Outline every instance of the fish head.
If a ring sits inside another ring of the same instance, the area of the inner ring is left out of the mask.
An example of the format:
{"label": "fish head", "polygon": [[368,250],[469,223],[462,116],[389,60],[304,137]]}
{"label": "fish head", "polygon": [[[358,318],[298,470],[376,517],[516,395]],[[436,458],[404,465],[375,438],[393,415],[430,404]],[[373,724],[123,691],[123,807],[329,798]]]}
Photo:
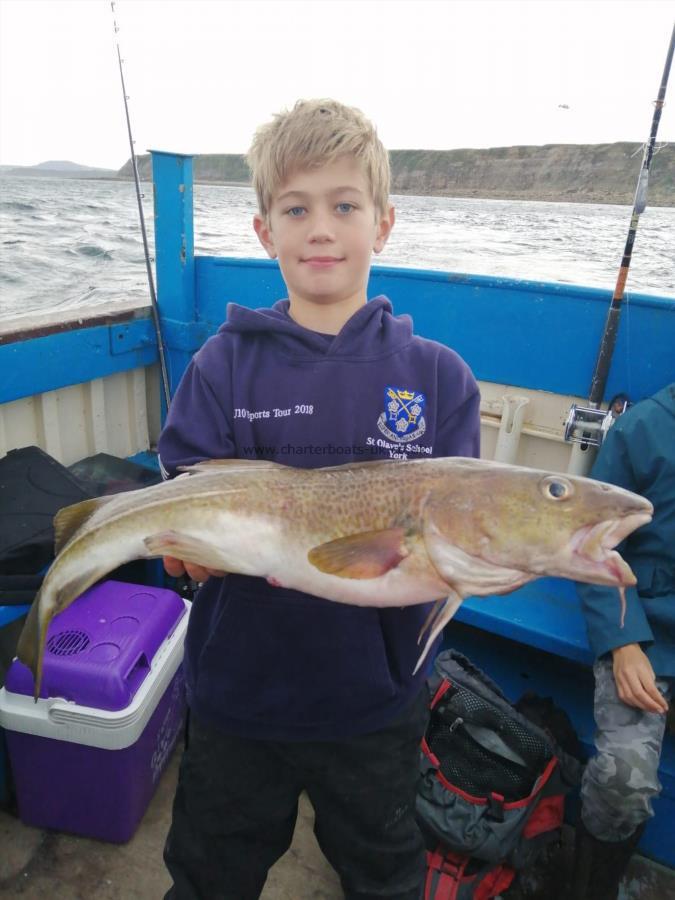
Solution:
{"label": "fish head", "polygon": [[523,581],[542,576],[564,577],[588,583],[617,586],[635,585],[636,579],[630,568],[614,548],[635,530],[651,520],[654,508],[648,500],[625,489],[588,478],[540,471],[521,467],[477,461],[475,465],[467,465],[460,478],[429,496],[425,513],[429,533],[433,532],[437,548],[442,544],[486,565],[524,574]]}

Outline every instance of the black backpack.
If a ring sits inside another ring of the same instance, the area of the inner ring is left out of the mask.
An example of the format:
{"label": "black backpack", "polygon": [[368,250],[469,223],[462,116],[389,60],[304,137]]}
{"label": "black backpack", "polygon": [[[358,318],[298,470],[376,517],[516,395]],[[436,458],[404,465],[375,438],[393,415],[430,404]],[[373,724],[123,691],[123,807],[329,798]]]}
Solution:
{"label": "black backpack", "polygon": [[[489,900],[508,888],[517,870],[529,865],[544,846],[560,837],[566,794],[580,782],[581,765],[570,753],[563,751],[548,729],[536,725],[513,705],[491,679],[458,652],[451,650],[439,654],[429,684],[432,699],[429,725],[422,743],[421,772],[416,803],[418,820],[427,843],[427,872],[424,900]],[[574,748],[576,738],[565,714],[548,701],[543,701],[544,713],[553,711],[559,722],[563,719],[571,738],[567,749]],[[542,718],[542,706],[530,696],[522,705]]]}

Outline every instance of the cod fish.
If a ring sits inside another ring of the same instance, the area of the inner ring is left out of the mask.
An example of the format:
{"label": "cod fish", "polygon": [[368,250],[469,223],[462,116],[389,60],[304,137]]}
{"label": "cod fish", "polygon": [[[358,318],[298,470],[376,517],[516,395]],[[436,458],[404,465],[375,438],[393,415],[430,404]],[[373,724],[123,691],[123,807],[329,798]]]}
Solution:
{"label": "cod fish", "polygon": [[178,478],[139,490],[88,501],[62,509],[55,518],[56,557],[30,610],[18,647],[18,658],[33,671],[36,700],[39,695],[46,633],[52,619],[95,582],[120,565],[133,559],[169,556],[225,572],[264,577],[273,584],[353,605],[386,607],[436,602],[417,640],[428,634],[418,669],[436,637],[467,595],[505,594],[540,576],[556,576],[622,588],[637,581],[627,564],[613,548],[632,531],[651,520],[652,504],[629,491],[593,480],[481,460],[455,457],[406,461],[376,461],[310,470],[261,461],[213,460],[190,466]]}

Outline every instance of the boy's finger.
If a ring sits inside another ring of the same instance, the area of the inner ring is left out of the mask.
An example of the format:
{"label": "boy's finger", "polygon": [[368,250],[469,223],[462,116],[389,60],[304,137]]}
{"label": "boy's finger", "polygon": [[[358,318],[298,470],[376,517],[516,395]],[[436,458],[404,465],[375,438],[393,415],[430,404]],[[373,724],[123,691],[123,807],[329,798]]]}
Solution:
{"label": "boy's finger", "polygon": [[621,697],[622,701],[627,705],[636,708],[641,709],[645,711],[656,712],[653,702],[645,692],[637,689],[628,691]]}
{"label": "boy's finger", "polygon": [[654,711],[663,712],[667,711],[668,707],[667,703],[662,695],[653,681],[643,683],[644,692],[649,696],[656,708]]}
{"label": "boy's finger", "polygon": [[196,564],[186,563],[185,565],[187,573],[194,581],[203,582],[207,580],[210,576],[219,577],[224,577],[226,573],[220,570],[203,567]]}
{"label": "boy's finger", "polygon": [[203,567],[199,565],[191,563],[185,563],[185,569],[189,577],[194,581],[200,583],[205,581],[208,579],[209,575],[208,571]]}
{"label": "boy's finger", "polygon": [[642,687],[641,681],[636,672],[629,671],[621,674],[617,681],[618,693],[621,701],[630,706],[646,710],[651,710],[652,703]]}
{"label": "boy's finger", "polygon": [[180,560],[172,557],[163,557],[163,561],[164,567],[168,575],[172,577],[177,578],[185,574],[185,568]]}
{"label": "boy's finger", "polygon": [[662,700],[661,695],[657,692],[659,699],[655,699],[641,684],[633,684],[624,694],[621,698],[626,704],[649,712],[659,713],[664,712],[662,705],[659,701]]}

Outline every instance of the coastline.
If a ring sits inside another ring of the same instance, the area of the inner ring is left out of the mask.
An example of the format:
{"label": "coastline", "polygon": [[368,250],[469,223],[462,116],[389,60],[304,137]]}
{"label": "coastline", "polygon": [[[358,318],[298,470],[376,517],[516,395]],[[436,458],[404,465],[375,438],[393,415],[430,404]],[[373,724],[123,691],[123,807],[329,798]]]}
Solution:
{"label": "coastline", "polygon": [[[629,190],[620,196],[613,195],[609,196],[607,192],[585,193],[574,190],[563,192],[519,191],[481,191],[477,189],[455,189],[451,190],[431,189],[406,189],[392,184],[391,196],[432,196],[459,199],[564,203],[599,204],[623,206],[633,206],[634,190]],[[194,185],[212,185],[232,187],[252,187],[251,181],[239,181],[194,177]],[[647,207],[675,208],[675,195],[672,199],[648,198]],[[116,176],[84,180],[133,182],[132,177]]]}
{"label": "coastline", "polygon": [[[618,142],[607,144],[559,144],[444,150],[391,150],[389,154],[391,167],[391,195],[486,200],[594,204],[632,206],[644,151],[644,146],[634,142]],[[193,176],[195,185],[210,184],[237,187],[250,187],[250,173],[243,154],[231,153],[194,154]],[[656,149],[650,169],[648,207],[675,207],[675,145],[665,144]],[[48,177],[75,180],[133,181],[133,170],[130,159],[118,170],[87,169],[65,172],[40,166],[0,170],[0,177]],[[150,154],[140,154],[136,159],[140,179],[146,182],[151,181]]]}
{"label": "coastline", "polygon": [[[633,203],[633,191],[627,191],[620,196],[610,195],[606,192],[584,192],[573,190],[562,192],[481,190],[477,188],[467,189],[408,189],[393,184],[391,192],[391,196],[445,197],[455,199],[514,201],[533,202],[612,205],[630,207]],[[116,174],[109,176],[64,176],[57,172],[39,176],[28,173],[10,174],[0,172],[0,180],[4,178],[43,178],[48,177],[70,181],[118,182],[133,183],[133,177]],[[210,185],[232,187],[252,187],[250,181],[242,181],[195,177],[194,185]],[[672,199],[648,198],[647,207],[675,208],[675,195]],[[141,181],[149,184],[147,176],[143,175]]]}

